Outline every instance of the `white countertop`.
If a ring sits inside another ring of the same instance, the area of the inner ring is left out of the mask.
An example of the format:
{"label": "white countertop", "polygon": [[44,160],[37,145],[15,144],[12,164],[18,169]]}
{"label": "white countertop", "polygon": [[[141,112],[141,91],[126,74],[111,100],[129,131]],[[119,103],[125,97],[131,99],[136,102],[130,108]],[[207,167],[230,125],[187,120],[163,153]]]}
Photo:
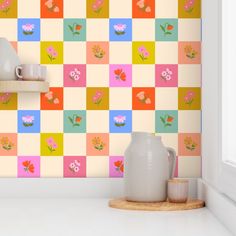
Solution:
{"label": "white countertop", "polygon": [[0,236],[70,236],[74,235],[89,236],[181,236],[232,236],[216,219],[206,207],[202,209],[178,212],[147,212],[129,211],[113,209],[108,207],[108,199],[0,199]]}

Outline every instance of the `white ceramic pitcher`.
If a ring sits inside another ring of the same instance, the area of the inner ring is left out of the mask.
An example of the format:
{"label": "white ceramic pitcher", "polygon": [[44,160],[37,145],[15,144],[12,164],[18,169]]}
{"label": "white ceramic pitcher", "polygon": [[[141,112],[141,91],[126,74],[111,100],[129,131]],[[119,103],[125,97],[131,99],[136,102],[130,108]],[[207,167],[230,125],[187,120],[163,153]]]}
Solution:
{"label": "white ceramic pitcher", "polygon": [[152,134],[141,132],[133,132],[132,135],[132,139],[130,144],[125,152],[124,170],[125,190],[125,194],[126,200],[132,201],[147,202],[154,202],[165,201],[167,197],[167,179],[173,178],[175,169],[176,159],[176,155],[175,151],[171,148],[165,148],[161,140],[161,136],[155,136]]}

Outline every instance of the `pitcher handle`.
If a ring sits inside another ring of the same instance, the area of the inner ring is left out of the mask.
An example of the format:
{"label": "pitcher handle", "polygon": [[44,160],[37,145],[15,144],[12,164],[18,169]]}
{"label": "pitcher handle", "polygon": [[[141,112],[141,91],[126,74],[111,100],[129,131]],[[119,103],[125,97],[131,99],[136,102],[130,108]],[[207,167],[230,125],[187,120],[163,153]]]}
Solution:
{"label": "pitcher handle", "polygon": [[176,153],[174,149],[169,147],[167,147],[167,150],[169,154],[169,160],[170,166],[169,171],[170,169],[169,175],[171,179],[174,177],[175,170],[176,166]]}

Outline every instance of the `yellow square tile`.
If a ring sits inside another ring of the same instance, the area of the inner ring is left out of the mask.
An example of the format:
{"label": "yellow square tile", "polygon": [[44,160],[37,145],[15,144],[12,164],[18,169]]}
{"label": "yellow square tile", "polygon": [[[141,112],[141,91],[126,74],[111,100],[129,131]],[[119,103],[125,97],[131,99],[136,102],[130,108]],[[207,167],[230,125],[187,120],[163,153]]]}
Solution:
{"label": "yellow square tile", "polygon": [[21,156],[40,156],[40,134],[25,134],[19,133],[18,136],[18,155]]}
{"label": "yellow square tile", "polygon": [[3,110],[5,111],[0,111],[0,118],[1,122],[0,123],[0,129],[1,133],[17,133],[17,111],[9,111]]}
{"label": "yellow square tile", "polygon": [[63,65],[47,65],[47,80],[49,81],[50,85],[50,87],[63,87]]}
{"label": "yellow square tile", "polygon": [[20,58],[22,64],[40,64],[40,42],[18,42],[18,55]]}
{"label": "yellow square tile", "polygon": [[103,65],[99,64],[99,65],[92,64],[88,64],[86,65],[87,69],[87,73],[86,78],[87,87],[109,87],[109,65]]}
{"label": "yellow square tile", "polygon": [[71,156],[69,155],[76,156],[85,156],[86,154],[86,134],[78,134],[72,133],[74,134],[64,133],[64,155],[67,156]]}
{"label": "yellow square tile", "polygon": [[110,0],[110,18],[132,18],[132,1],[122,0]]}
{"label": "yellow square tile", "polygon": [[0,177],[9,178],[13,178],[17,177],[17,157],[15,156],[1,156],[0,161]]}
{"label": "yellow square tile", "polygon": [[87,125],[87,133],[109,133],[109,111],[104,110],[102,111],[97,111],[87,110],[87,115],[86,119]]}
{"label": "yellow square tile", "polygon": [[63,131],[63,111],[46,111],[42,110],[41,113],[41,132],[44,133],[62,133]]}
{"label": "yellow square tile", "polygon": [[132,65],[132,81],[133,87],[155,87],[155,65]]}
{"label": "yellow square tile", "polygon": [[133,19],[132,22],[133,37],[133,41],[155,41],[155,19]]}
{"label": "yellow square tile", "polygon": [[86,28],[87,34],[87,41],[109,41],[109,19],[88,19],[86,20],[86,24],[87,30]]}
{"label": "yellow square tile", "polygon": [[21,110],[40,110],[40,95],[37,93],[18,93],[18,109]]}
{"label": "yellow square tile", "polygon": [[156,110],[178,110],[178,88],[156,88],[155,97],[156,106]]}
{"label": "yellow square tile", "polygon": [[64,2],[64,18],[86,18],[86,0],[67,0],[65,1]]}
{"label": "yellow square tile", "polygon": [[110,42],[110,64],[132,64],[132,43],[130,42]]}
{"label": "yellow square tile", "polygon": [[195,157],[197,156],[192,157],[188,156],[181,157],[183,156],[179,156],[178,159],[178,177],[183,178],[197,178],[201,177],[201,157]]}
{"label": "yellow square tile", "polygon": [[63,41],[63,19],[41,19],[41,41]]}
{"label": "yellow square tile", "polygon": [[178,134],[176,133],[177,134],[172,133],[166,134],[168,133],[156,133],[156,136],[161,136],[162,141],[165,147],[170,147],[174,149],[176,153],[177,156],[178,154]]}
{"label": "yellow square tile", "polygon": [[109,143],[110,156],[124,156],[124,153],[128,146],[131,140],[131,138],[130,134],[120,134],[116,133],[118,134],[110,134],[110,145]]}
{"label": "yellow square tile", "polygon": [[156,7],[156,18],[178,18],[178,0],[156,0],[155,9]]}
{"label": "yellow square tile", "polygon": [[86,88],[64,88],[64,110],[86,110]]}
{"label": "yellow square tile", "polygon": [[17,0],[18,2],[18,18],[40,18],[40,1],[34,1],[36,0],[31,1],[27,0]]}
{"label": "yellow square tile", "polygon": [[178,42],[156,42],[155,49],[156,53],[155,54],[156,64],[178,64]]}
{"label": "yellow square tile", "polygon": [[201,41],[201,20],[199,19],[179,19],[178,22],[178,35],[179,41]]}
{"label": "yellow square tile", "polygon": [[8,39],[10,41],[17,41],[17,20],[15,19],[2,19],[0,18],[1,19],[0,21],[1,35]]}
{"label": "yellow square tile", "polygon": [[41,156],[40,159],[40,176],[46,178],[55,178],[63,177],[63,157],[61,156]]}
{"label": "yellow square tile", "polygon": [[180,65],[179,63],[178,70],[178,86],[181,87],[201,87],[201,65],[197,64],[187,64],[189,65],[184,64]]}
{"label": "yellow square tile", "polygon": [[130,88],[110,88],[110,110],[132,110],[132,89]]}
{"label": "yellow square tile", "polygon": [[76,61],[76,64],[86,64],[86,42],[64,42],[64,64],[75,64]]}
{"label": "yellow square tile", "polygon": [[95,178],[104,177],[109,177],[109,157],[107,156],[87,156],[86,161],[87,159],[86,165],[87,173],[87,177],[97,177]]}
{"label": "yellow square tile", "polygon": [[136,111],[136,110],[132,112],[132,116],[133,122],[132,127],[133,125],[133,132],[149,132],[154,133],[155,131],[155,113],[152,111]]}
{"label": "yellow square tile", "polygon": [[201,111],[195,111],[189,110],[187,111],[178,111],[178,125],[179,133],[201,133]]}

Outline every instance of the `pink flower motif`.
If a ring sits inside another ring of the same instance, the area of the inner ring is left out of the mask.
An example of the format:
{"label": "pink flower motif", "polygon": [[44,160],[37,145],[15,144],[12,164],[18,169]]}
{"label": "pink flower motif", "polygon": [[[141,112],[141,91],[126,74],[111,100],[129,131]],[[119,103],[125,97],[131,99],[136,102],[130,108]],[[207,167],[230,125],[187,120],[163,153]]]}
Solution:
{"label": "pink flower motif", "polygon": [[49,92],[45,94],[45,96],[48,100],[52,100],[53,98],[53,93],[54,92],[50,91]]}
{"label": "pink flower motif", "polygon": [[45,2],[45,4],[48,8],[52,8],[53,6],[53,0],[49,0]]}
{"label": "pink flower motif", "polygon": [[58,55],[58,54],[55,50],[52,54],[53,57],[57,57]]}
{"label": "pink flower motif", "polygon": [[145,12],[149,13],[150,11],[151,13],[151,9],[148,5],[148,7],[146,7]]}
{"label": "pink flower motif", "polygon": [[190,91],[188,91],[187,94],[188,97],[193,97],[194,96],[194,92]]}
{"label": "pink flower motif", "polygon": [[50,55],[51,54],[55,51],[53,47],[51,46],[50,45],[47,49],[47,51]]}
{"label": "pink flower motif", "polygon": [[149,98],[148,97],[145,101],[146,104],[151,104],[151,99]]}
{"label": "pink flower motif", "polygon": [[142,91],[140,92],[135,96],[141,100],[144,100],[145,99],[145,95],[144,91]]}
{"label": "pink flower motif", "polygon": [[146,49],[144,46],[143,46],[142,46],[138,48],[138,50],[141,54],[142,53],[147,50]]}
{"label": "pink flower motif", "polygon": [[55,103],[53,104],[59,104],[59,99],[57,98],[55,98],[53,102]]}
{"label": "pink flower motif", "polygon": [[139,8],[144,8],[145,7],[144,0],[140,0],[137,2],[137,6],[139,6]]}
{"label": "pink flower motif", "polygon": [[147,51],[146,51],[143,53],[144,57],[148,57],[149,56],[149,52]]}
{"label": "pink flower motif", "polygon": [[54,7],[53,11],[56,13],[58,13],[60,10],[58,6],[57,6],[55,7]]}
{"label": "pink flower motif", "polygon": [[50,145],[54,144],[54,139],[51,137],[47,139],[47,144]]}
{"label": "pink flower motif", "polygon": [[55,143],[53,143],[52,146],[52,148],[57,149],[58,147],[59,146]]}
{"label": "pink flower motif", "polygon": [[185,96],[184,99],[186,102],[190,99],[189,98],[188,96]]}

